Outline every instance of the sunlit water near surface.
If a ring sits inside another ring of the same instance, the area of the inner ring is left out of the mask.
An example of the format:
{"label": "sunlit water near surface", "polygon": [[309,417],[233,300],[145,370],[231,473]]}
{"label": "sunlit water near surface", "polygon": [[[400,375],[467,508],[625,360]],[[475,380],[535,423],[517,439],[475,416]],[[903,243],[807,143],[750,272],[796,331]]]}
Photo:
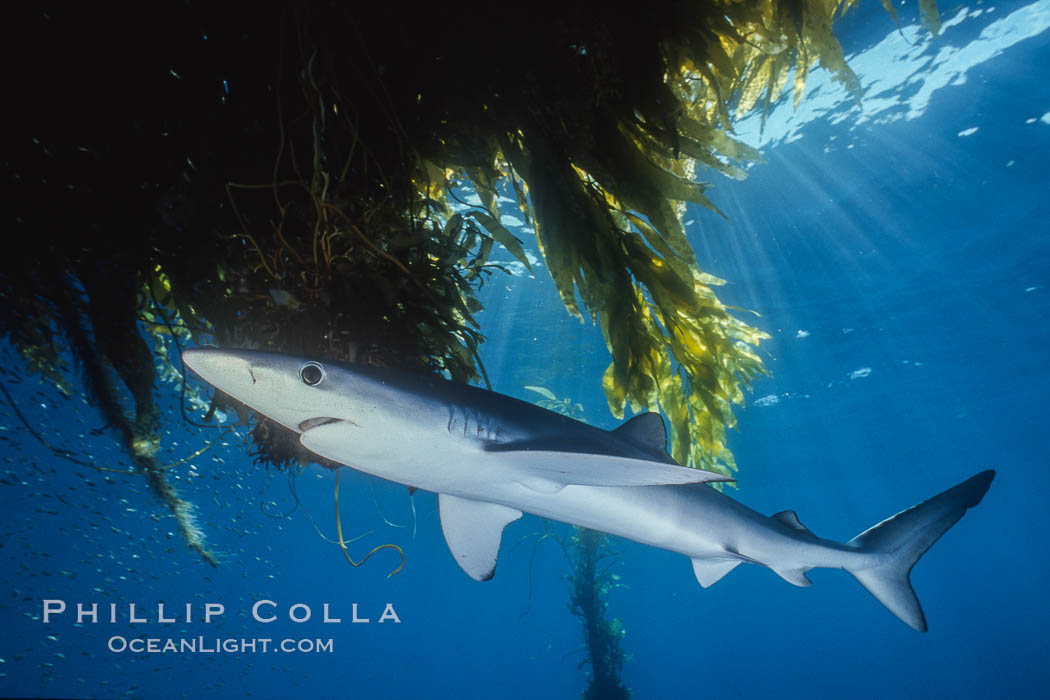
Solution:
{"label": "sunlit water near surface", "polygon": [[[1045,697],[1050,691],[1050,609],[1044,591],[1050,557],[1043,543],[1050,479],[1045,401],[1050,394],[1050,205],[1050,87],[1041,73],[1050,62],[1050,2],[1042,2],[945,7],[943,36],[932,40],[907,26],[897,34],[876,3],[843,22],[844,45],[868,93],[859,109],[836,85],[815,76],[798,111],[787,100],[773,111],[761,133],[755,117],[741,123],[740,137],[762,148],[764,160],[741,182],[714,176],[710,196],[727,217],[691,207],[685,218],[702,269],[729,281],[719,292],[725,302],[762,313],[754,322],[773,336],[761,349],[772,376],[758,382],[729,441],[741,470],[733,497],[767,514],[792,508],[817,535],[841,540],[988,467],[999,471],[988,495],[922,559],[911,575],[931,628],[919,635],[898,621],[842,571],[813,570],[811,589],[794,588],[763,567],[741,566],[709,590],[700,589],[685,557],[621,540],[609,610],[626,627],[624,680],[638,698],[715,697]],[[66,462],[38,444],[8,408],[2,411],[0,695],[122,697],[577,697],[585,685],[580,625],[567,611],[567,527],[528,516],[506,529],[496,578],[482,585],[458,569],[441,537],[434,496],[341,470],[343,530],[363,538],[350,546],[357,558],[384,541],[404,547],[408,565],[388,580],[400,559],[386,550],[355,570],[315,528],[334,539],[333,475],[313,466],[297,478],[298,509],[286,474],[254,467],[236,435],[172,472],[184,497],[197,505],[199,522],[223,561],[213,570],[183,546],[172,519],[137,476],[98,472]],[[483,356],[495,390],[533,401],[535,384],[581,404],[588,422],[614,428],[599,382],[608,358],[599,331],[566,315],[527,231],[517,229],[537,258],[532,275],[494,276],[485,289]],[[77,451],[87,461],[119,468],[124,463],[90,407],[41,387],[5,347],[4,382],[35,429],[56,446]],[[333,653],[138,654],[107,651],[112,636],[333,639]],[[126,622],[75,625],[71,613],[44,625],[42,600],[138,604],[153,623],[135,626]],[[181,428],[164,437],[171,463],[200,448],[208,437]],[[193,603],[193,623],[156,624],[156,603],[180,610]],[[279,621],[264,626],[250,618],[253,602],[276,601]],[[313,619],[297,625],[285,617],[295,602],[311,606]],[[225,614],[206,625],[200,618],[209,602],[224,604]],[[378,621],[387,603],[394,604],[400,623]],[[321,623],[324,602],[343,623]]]}

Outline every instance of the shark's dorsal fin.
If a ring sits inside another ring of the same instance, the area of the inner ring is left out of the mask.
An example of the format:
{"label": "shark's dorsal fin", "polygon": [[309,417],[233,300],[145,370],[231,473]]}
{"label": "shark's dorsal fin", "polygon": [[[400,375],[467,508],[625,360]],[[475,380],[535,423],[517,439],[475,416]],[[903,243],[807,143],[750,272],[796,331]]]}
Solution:
{"label": "shark's dorsal fin", "polygon": [[702,587],[707,588],[716,583],[739,564],[743,561],[739,559],[712,559],[694,558],[692,561],[694,572],[698,581]]}
{"label": "shark's dorsal fin", "polygon": [[659,413],[653,412],[647,412],[633,417],[611,432],[619,437],[623,438],[646,450],[661,456],[666,456],[667,435],[665,423]]}
{"label": "shark's dorsal fin", "polygon": [[493,503],[472,500],[439,493],[439,512],[444,537],[456,561],[467,574],[478,581],[486,581],[493,577],[504,527],[522,516],[522,512],[516,509]]}
{"label": "shark's dorsal fin", "polygon": [[791,510],[785,510],[775,514],[770,517],[793,529],[807,534],[814,537],[813,533],[806,527],[802,524],[795,511]]}

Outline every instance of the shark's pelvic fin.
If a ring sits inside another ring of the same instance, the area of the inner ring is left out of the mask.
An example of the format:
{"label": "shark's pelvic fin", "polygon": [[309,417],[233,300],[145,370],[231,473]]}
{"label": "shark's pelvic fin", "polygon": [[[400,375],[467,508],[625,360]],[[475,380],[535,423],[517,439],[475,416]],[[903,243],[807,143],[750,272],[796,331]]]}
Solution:
{"label": "shark's pelvic fin", "polygon": [[740,559],[712,559],[694,558],[692,561],[694,572],[698,581],[703,588],[707,588],[716,583],[743,561]]}
{"label": "shark's pelvic fin", "polygon": [[659,413],[653,412],[647,412],[633,417],[611,432],[659,458],[667,457],[667,435],[665,423]]}
{"label": "shark's pelvic fin", "polygon": [[472,500],[439,493],[439,511],[443,534],[453,556],[462,569],[475,580],[486,581],[493,577],[498,556],[502,532],[506,525],[522,516],[522,512],[516,509],[493,503]]}
{"label": "shark's pelvic fin", "polygon": [[901,620],[918,631],[924,632],[928,629],[923,611],[910,582],[909,575],[916,562],[935,542],[970,509],[979,504],[994,478],[995,471],[989,470],[978,474],[924,502],[899,513],[858,535],[848,543],[876,555],[881,562],[877,567],[854,570],[847,569],[864,587]]}
{"label": "shark's pelvic fin", "polygon": [[544,493],[553,492],[550,488],[533,488],[536,484],[600,486],[611,487],[674,485],[735,480],[722,474],[675,465],[637,459],[596,454],[535,450],[502,450],[497,453],[499,466],[507,471],[505,477]]}

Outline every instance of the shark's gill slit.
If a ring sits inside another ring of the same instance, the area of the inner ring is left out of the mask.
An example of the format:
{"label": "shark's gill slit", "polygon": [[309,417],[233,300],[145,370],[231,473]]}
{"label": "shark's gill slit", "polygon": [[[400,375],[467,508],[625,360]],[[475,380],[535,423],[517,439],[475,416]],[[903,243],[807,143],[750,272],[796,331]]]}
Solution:
{"label": "shark's gill slit", "polygon": [[394,544],[388,543],[377,546],[365,555],[359,562],[355,562],[349,555],[342,533],[341,522],[339,511],[339,471],[337,468],[335,476],[334,499],[338,542],[348,562],[355,568],[364,564],[372,555],[381,550],[387,548],[395,549],[401,555],[401,563],[397,568],[388,574],[388,579],[400,571],[404,568],[406,560],[405,554],[401,548]]}

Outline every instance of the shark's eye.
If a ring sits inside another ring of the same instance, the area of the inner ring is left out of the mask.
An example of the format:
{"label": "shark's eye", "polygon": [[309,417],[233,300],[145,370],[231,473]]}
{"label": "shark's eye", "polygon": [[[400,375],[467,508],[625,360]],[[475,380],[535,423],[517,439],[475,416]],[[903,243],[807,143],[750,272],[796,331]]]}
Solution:
{"label": "shark's eye", "polygon": [[310,386],[316,386],[324,379],[325,373],[323,366],[316,362],[311,361],[303,365],[299,371],[300,377],[304,383]]}

